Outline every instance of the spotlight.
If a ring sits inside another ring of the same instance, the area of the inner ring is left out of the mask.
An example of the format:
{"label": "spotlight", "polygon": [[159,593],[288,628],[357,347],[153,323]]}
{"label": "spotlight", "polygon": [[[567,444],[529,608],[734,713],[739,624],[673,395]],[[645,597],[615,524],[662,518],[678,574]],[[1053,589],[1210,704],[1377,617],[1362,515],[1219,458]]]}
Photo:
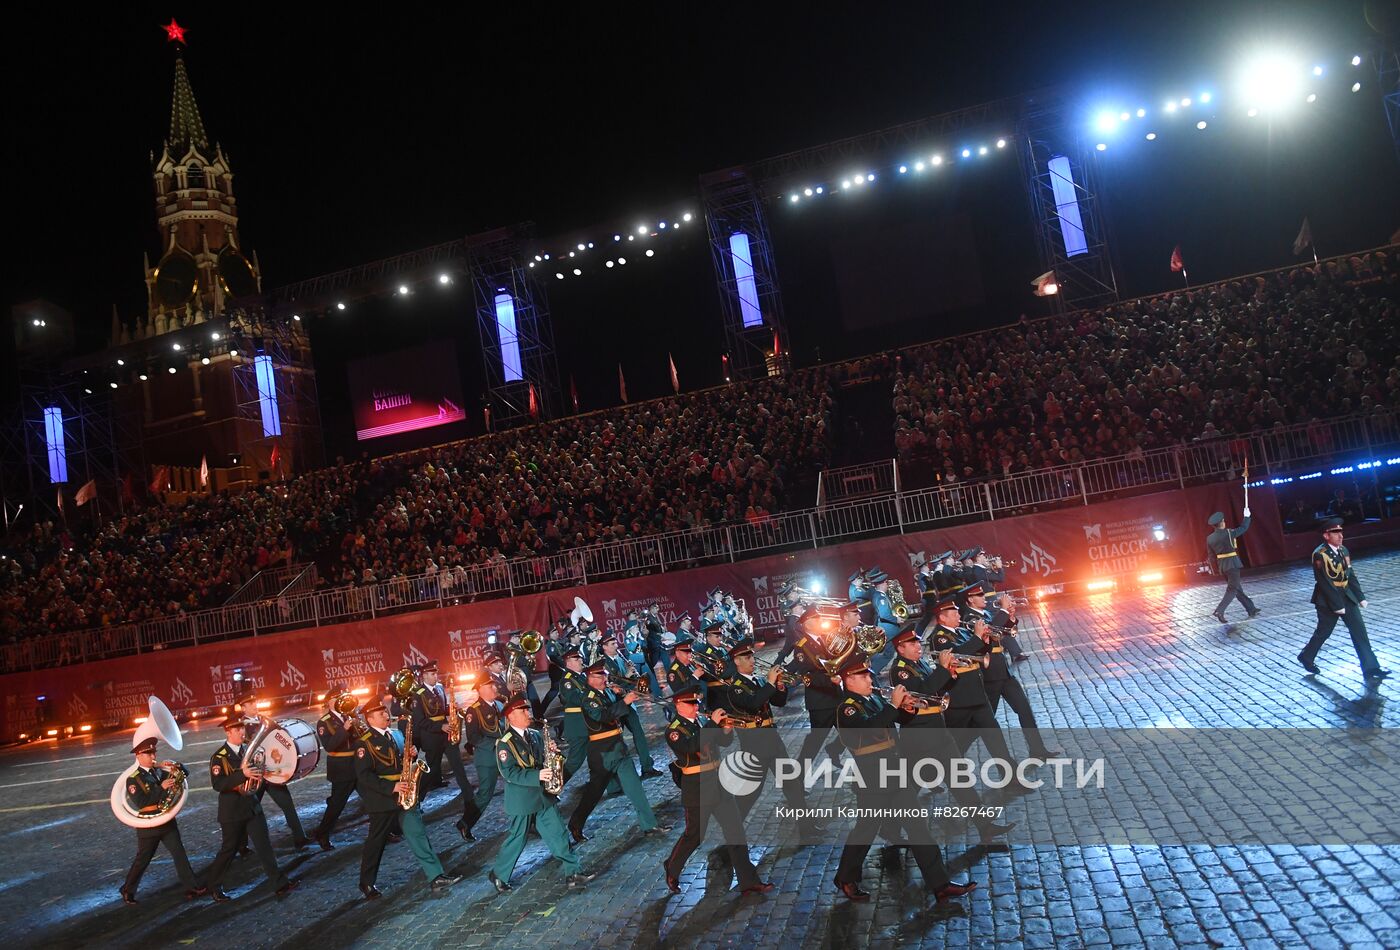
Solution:
{"label": "spotlight", "polygon": [[[824,186],[818,186],[815,190],[818,195],[824,194]],[[677,228],[680,225],[676,225]]]}
{"label": "spotlight", "polygon": [[1170,113],[1174,113],[1177,109],[1177,104],[1173,101],[1168,101],[1164,106],[1164,111]]}
{"label": "spotlight", "polygon": [[446,285],[451,282],[451,278],[449,274],[445,273],[441,273],[438,278],[440,285]]}
{"label": "spotlight", "polygon": [[659,229],[664,230],[668,227],[668,223],[665,221],[661,221],[659,224]]}
{"label": "spotlight", "polygon": [[533,257],[536,262],[540,262],[544,259],[539,255],[538,254]]}
{"label": "spotlight", "polygon": [[143,373],[139,375],[139,379],[144,382],[148,380],[147,374]]}
{"label": "spotlight", "polygon": [[229,349],[229,355],[232,357],[238,357],[238,350],[233,348]]}
{"label": "spotlight", "polygon": [[1207,123],[1204,119],[1196,123],[1196,128],[1199,130],[1203,130],[1207,128]]}
{"label": "spotlight", "polygon": [[346,305],[342,302],[338,302],[336,306],[338,311],[343,311],[346,309]]}
{"label": "spotlight", "polygon": [[530,268],[534,268],[536,266],[536,262],[532,261],[528,263],[528,267]]}
{"label": "spotlight", "polygon": [[813,190],[809,186],[809,188],[804,189],[804,196],[810,197],[814,194]]}
{"label": "spotlight", "polygon": [[996,148],[1001,149],[1006,146],[1006,140],[1003,138],[999,138],[996,143]]}
{"label": "spotlight", "polygon": [[170,374],[174,374],[177,372],[176,368],[172,366],[168,368],[168,373]]}
{"label": "spotlight", "polygon": [[1210,92],[1204,92],[1199,95],[1198,100],[1199,102],[1204,104],[1210,102],[1212,97]]}
{"label": "spotlight", "polygon": [[1107,147],[1106,143],[1100,143],[1096,144],[1096,150],[1101,151],[1105,151]]}
{"label": "spotlight", "polygon": [[585,250],[585,244],[581,243],[577,245],[577,251],[581,251]]}
{"label": "spotlight", "polygon": [[628,235],[628,241],[630,242],[635,240],[635,235]]}
{"label": "spotlight", "polygon": [[797,203],[800,199],[800,195],[795,193],[790,196],[790,203]]}
{"label": "spotlight", "polygon": [[110,388],[113,389],[117,389],[119,384],[114,381],[109,383]]}
{"label": "spotlight", "polygon": [[178,352],[182,350],[182,346],[179,342],[172,344],[173,350]]}
{"label": "spotlight", "polygon": [[988,149],[985,145],[979,147],[978,152],[979,155],[985,155],[988,153]]}
{"label": "spotlight", "polygon": [[116,364],[119,366],[124,366],[124,360],[120,358],[116,360]]}
{"label": "spotlight", "polygon": [[853,180],[856,186],[861,186],[865,183],[865,179],[863,175],[856,175]]}
{"label": "spotlight", "polygon": [[621,235],[619,234],[614,234],[613,237],[614,242],[620,242],[621,240]]}
{"label": "spotlight", "polygon": [[971,156],[971,149],[964,148],[961,153],[962,157],[967,158]]}
{"label": "spotlight", "polygon": [[1117,116],[1111,112],[1106,111],[1099,114],[1094,125],[1098,131],[1105,132],[1112,132],[1116,127],[1118,120]]}
{"label": "spotlight", "polygon": [[581,269],[575,268],[572,272],[574,276],[581,276]]}
{"label": "spotlight", "polygon": [[611,260],[605,261],[605,267],[609,268],[613,268],[615,266],[615,262]]}
{"label": "spotlight", "polygon": [[1316,93],[1311,93],[1307,96],[1306,100],[1308,103],[1312,103],[1316,101],[1317,97]]}
{"label": "spotlight", "polygon": [[1155,132],[1148,132],[1145,137],[1147,141],[1155,141],[1157,136]]}
{"label": "spotlight", "polygon": [[931,164],[935,166],[940,166],[943,162],[943,158],[940,154],[936,154],[930,158]]}
{"label": "spotlight", "polygon": [[217,341],[220,339],[220,335],[217,331],[210,334],[212,340]]}
{"label": "spotlight", "polygon": [[1120,112],[1119,119],[1120,121],[1125,122],[1129,121],[1130,117],[1130,113],[1126,111]]}
{"label": "spotlight", "polygon": [[1359,54],[1353,56],[1350,61],[1353,66],[1358,66],[1362,63],[1362,58]]}
{"label": "spotlight", "polygon": [[908,165],[900,165],[898,169],[900,174],[904,174],[908,172]]}
{"label": "spotlight", "polygon": [[593,242],[588,242],[587,246],[589,248],[587,249],[592,249],[594,246]]}
{"label": "spotlight", "polygon": [[683,221],[689,223],[693,218],[693,214],[687,211],[683,216]]}
{"label": "spotlight", "polygon": [[210,358],[206,356],[201,359],[201,363],[206,366],[210,364]]}
{"label": "spotlight", "polygon": [[1145,108],[1138,108],[1135,115],[1139,118],[1145,117],[1146,113]]}
{"label": "spotlight", "polygon": [[644,225],[640,225],[637,229],[637,233],[645,236],[648,232],[648,228]]}
{"label": "spotlight", "polygon": [[1271,54],[1253,60],[1246,64],[1241,83],[1243,97],[1247,103],[1265,112],[1292,106],[1301,96],[1298,86],[1302,71],[1297,62],[1283,54]]}
{"label": "spotlight", "polygon": [[849,189],[851,186],[851,181],[848,179],[844,179],[841,184],[842,189]]}
{"label": "spotlight", "polygon": [[653,249],[646,249],[645,256],[649,258],[653,257],[655,253]]}
{"label": "spotlight", "polygon": [[627,262],[624,257],[619,257],[617,263],[618,261],[619,266],[624,266]]}
{"label": "spotlight", "polygon": [[1184,97],[1180,100],[1180,104],[1183,108],[1191,106],[1192,100],[1188,97]]}
{"label": "spotlight", "polygon": [[1161,582],[1163,579],[1163,573],[1158,571],[1144,573],[1139,576],[1139,582],[1143,584],[1152,584]]}
{"label": "spotlight", "polygon": [[299,314],[293,314],[292,319],[295,321],[300,322],[302,318],[301,318]]}
{"label": "spotlight", "polygon": [[871,182],[875,181],[876,177],[874,173],[870,173],[866,175],[866,180]]}
{"label": "spotlight", "polygon": [[406,285],[399,285],[398,291],[400,295],[408,295],[409,291],[409,287]]}
{"label": "spotlight", "polygon": [[1323,75],[1323,68],[1320,64],[1313,67],[1312,72],[1314,76],[1319,76]]}
{"label": "spotlight", "polygon": [[573,258],[576,256],[576,252],[572,250],[568,252],[568,256],[569,258]]}
{"label": "spotlight", "polygon": [[925,167],[924,163],[920,161],[916,163],[914,167],[916,172],[922,172]]}
{"label": "spotlight", "polygon": [[545,253],[543,256],[545,261],[549,261],[551,259],[551,255],[549,253]]}
{"label": "spotlight", "polygon": [[1154,524],[1152,527],[1152,532],[1154,540],[1158,542],[1164,542],[1167,538],[1167,534],[1164,525],[1160,524]]}
{"label": "spotlight", "polygon": [[561,272],[556,272],[555,275],[557,279],[562,280],[564,279],[564,274]]}
{"label": "spotlight", "polygon": [[91,389],[86,387],[84,389],[85,394],[92,395],[93,393]]}
{"label": "spotlight", "polygon": [[1361,88],[1361,84],[1359,81],[1354,83],[1351,87],[1351,91],[1354,93],[1358,92]]}
{"label": "spotlight", "polygon": [[41,326],[41,322],[39,319],[35,319],[31,322],[33,326],[37,327]]}

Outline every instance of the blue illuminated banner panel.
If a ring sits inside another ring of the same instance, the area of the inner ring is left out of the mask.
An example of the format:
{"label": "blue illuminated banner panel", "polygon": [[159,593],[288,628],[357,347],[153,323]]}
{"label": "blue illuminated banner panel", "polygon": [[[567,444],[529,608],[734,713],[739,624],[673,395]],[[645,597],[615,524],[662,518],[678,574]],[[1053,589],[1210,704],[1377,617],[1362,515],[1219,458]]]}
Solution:
{"label": "blue illuminated banner panel", "polygon": [[763,317],[759,303],[749,238],[745,232],[738,232],[731,235],[730,240],[731,255],[742,316],[742,324],[746,328],[763,326]]}
{"label": "blue illuminated banner panel", "polygon": [[44,411],[45,437],[51,483],[67,483],[66,454],[63,431],[63,414],[60,407],[46,407]]}
{"label": "blue illuminated banner panel", "polygon": [[254,363],[259,399],[263,437],[281,436],[280,416],[273,363],[269,356],[259,355],[254,357]]}
{"label": "blue illuminated banner panel", "polygon": [[523,376],[513,297],[507,293],[499,293],[494,298],[497,328],[500,342],[504,382],[523,381]]}
{"label": "blue illuminated banner panel", "polygon": [[1068,156],[1053,156],[1048,163],[1049,174],[1067,257],[1072,257],[1087,253],[1088,249],[1079,206],[1077,192]]}

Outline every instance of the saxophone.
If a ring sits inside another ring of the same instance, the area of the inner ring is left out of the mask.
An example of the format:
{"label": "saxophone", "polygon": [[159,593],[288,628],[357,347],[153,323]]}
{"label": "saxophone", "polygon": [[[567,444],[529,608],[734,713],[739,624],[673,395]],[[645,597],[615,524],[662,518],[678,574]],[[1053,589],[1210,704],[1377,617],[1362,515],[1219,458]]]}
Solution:
{"label": "saxophone", "polygon": [[455,746],[459,745],[461,741],[461,721],[455,699],[455,678],[449,678],[447,693],[448,707],[447,711],[446,736],[449,744]]}
{"label": "saxophone", "polygon": [[542,783],[545,794],[557,797],[562,791],[565,781],[564,775],[565,757],[561,752],[553,736],[546,717],[542,723],[542,732],[545,742],[545,753],[543,766],[553,771],[551,781]]}
{"label": "saxophone", "polygon": [[[407,789],[397,794],[398,806],[405,811],[412,809],[418,802],[418,790],[420,779],[429,769],[419,750],[413,746],[413,721],[410,714],[405,730],[405,758],[401,774],[401,780],[407,783]],[[409,750],[413,750],[414,756],[411,760],[406,757]]]}

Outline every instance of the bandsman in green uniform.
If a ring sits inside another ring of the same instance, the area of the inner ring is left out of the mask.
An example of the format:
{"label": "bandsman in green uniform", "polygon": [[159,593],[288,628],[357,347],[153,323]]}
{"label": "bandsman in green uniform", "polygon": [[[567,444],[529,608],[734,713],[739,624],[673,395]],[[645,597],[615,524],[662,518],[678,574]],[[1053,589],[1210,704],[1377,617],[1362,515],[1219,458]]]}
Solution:
{"label": "bandsman in green uniform", "polygon": [[[136,829],[137,853],[119,892],[125,904],[137,904],[136,894],[141,879],[159,845],[164,844],[170,853],[177,875],[186,888],[185,900],[205,895],[207,891],[190,866],[175,817],[160,824]],[[152,735],[133,748],[136,761],[134,769],[125,777],[125,795],[128,805],[139,814],[157,814],[168,791],[179,779],[177,772],[187,780],[188,773],[184,766],[174,762],[156,764],[157,739]]]}
{"label": "bandsman in green uniform", "polygon": [[732,743],[734,736],[724,709],[715,709],[712,720],[700,714],[701,685],[694,681],[680,687],[673,695],[677,715],[668,723],[667,742],[675,757],[670,769],[680,789],[686,827],[663,865],[666,884],[672,894],[680,893],[680,874],[688,858],[703,842],[711,817],[718,821],[724,837],[724,847],[743,894],[762,894],[772,890],[773,885],[761,879],[749,856],[743,823],[734,800],[719,784],[720,749]]}
{"label": "bandsman in green uniform", "polygon": [[560,699],[564,713],[563,738],[567,746],[565,753],[564,780],[566,784],[587,759],[587,729],[583,716],[583,696],[587,689],[582,652],[575,646],[569,646],[562,654],[565,670],[560,686]]}
{"label": "bandsman in green uniform", "polygon": [[1242,565],[1238,550],[1238,539],[1248,531],[1251,521],[1250,512],[1247,506],[1243,512],[1243,520],[1238,528],[1226,527],[1224,512],[1213,513],[1208,522],[1214,529],[1208,536],[1206,542],[1208,558],[1214,563],[1215,567],[1227,580],[1226,592],[1212,615],[1223,624],[1227,622],[1224,611],[1233,599],[1238,599],[1251,618],[1261,612],[1244,591],[1240,579]]}
{"label": "bandsman in green uniform", "polygon": [[375,884],[383,852],[397,820],[401,820],[402,836],[409,845],[433,891],[442,891],[460,881],[460,876],[447,874],[428,840],[419,802],[407,810],[400,808],[398,795],[408,792],[408,783],[402,776],[404,763],[416,757],[415,749],[400,747],[402,738],[389,728],[389,711],[379,702],[372,702],[364,709],[369,732],[355,741],[357,791],[371,820],[362,856],[358,886],[368,901],[382,896]]}
{"label": "bandsman in green uniform", "polygon": [[505,682],[494,676],[488,675],[477,689],[477,699],[462,712],[464,741],[474,749],[473,756],[477,777],[476,795],[464,799],[464,813],[455,826],[465,841],[473,841],[472,829],[488,806],[495,791],[499,772],[496,763],[495,743],[508,727],[504,718],[503,705],[499,698],[505,693]]}
{"label": "bandsman in green uniform", "polygon": [[597,875],[582,871],[579,860],[570,847],[564,824],[554,799],[546,794],[543,785],[553,777],[553,771],[546,766],[546,740],[539,730],[530,728],[532,712],[525,697],[517,697],[507,704],[504,712],[509,728],[497,742],[495,752],[500,773],[505,778],[504,809],[510,821],[507,836],[488,875],[489,882],[502,894],[511,889],[510,878],[523,850],[532,820],[543,841],[563,868],[569,889],[582,888]]}
{"label": "bandsman in green uniform", "polygon": [[[641,779],[648,779],[661,776],[661,772],[654,767],[654,761],[649,750],[649,744],[637,710],[634,706],[629,706],[622,718],[623,725],[631,733],[641,769]],[[601,658],[607,665],[609,675],[622,679],[628,679],[630,675],[626,660],[622,653],[622,647],[615,637],[607,637],[602,642],[603,657]],[[653,675],[648,682],[655,679]]]}

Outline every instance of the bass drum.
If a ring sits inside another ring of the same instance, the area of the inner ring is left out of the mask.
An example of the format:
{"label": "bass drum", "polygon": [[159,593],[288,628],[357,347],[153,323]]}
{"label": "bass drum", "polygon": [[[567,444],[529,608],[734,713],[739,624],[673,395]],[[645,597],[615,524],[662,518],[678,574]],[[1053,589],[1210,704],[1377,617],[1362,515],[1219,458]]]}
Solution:
{"label": "bass drum", "polygon": [[270,731],[261,748],[265,753],[265,778],[267,782],[280,785],[302,778],[314,771],[319,762],[321,750],[314,728],[301,720],[289,718],[276,720],[276,728]]}

